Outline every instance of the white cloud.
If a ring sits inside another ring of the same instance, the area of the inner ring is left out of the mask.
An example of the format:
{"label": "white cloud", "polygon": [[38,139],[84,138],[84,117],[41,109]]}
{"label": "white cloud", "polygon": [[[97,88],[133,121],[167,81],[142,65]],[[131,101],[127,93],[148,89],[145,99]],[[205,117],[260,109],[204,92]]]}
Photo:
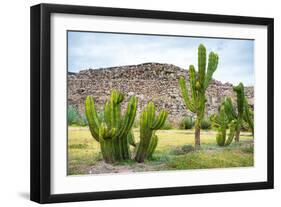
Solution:
{"label": "white cloud", "polygon": [[145,62],[156,62],[173,64],[187,69],[190,64],[197,66],[197,48],[200,43],[204,43],[209,53],[211,49],[219,54],[220,59],[218,68],[214,75],[215,78],[223,82],[228,82],[236,84],[241,81],[246,85],[253,85],[254,81],[253,45],[253,41],[249,40],[235,40],[225,39],[203,38],[179,37],[156,36],[146,35],[130,35],[120,34],[100,33],[70,32],[68,38],[69,71],[76,72],[82,69],[106,67],[144,63]]}

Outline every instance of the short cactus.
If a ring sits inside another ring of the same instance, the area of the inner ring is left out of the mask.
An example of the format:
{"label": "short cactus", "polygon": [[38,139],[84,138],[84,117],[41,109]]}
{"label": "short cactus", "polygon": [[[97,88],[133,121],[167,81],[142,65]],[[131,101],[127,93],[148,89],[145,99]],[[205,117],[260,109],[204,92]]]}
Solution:
{"label": "short cactus", "polygon": [[158,139],[158,138],[155,134],[155,130],[157,130],[161,128],[164,124],[168,115],[167,111],[163,110],[159,113],[158,117],[156,117],[155,112],[155,106],[153,102],[149,102],[148,104],[143,110],[140,117],[140,142],[138,145],[136,154],[135,159],[138,162],[144,162],[144,160],[150,158],[154,152],[157,145]]}
{"label": "short cactus", "polygon": [[135,119],[137,106],[137,98],[133,96],[130,99],[128,103],[126,112],[122,117],[121,112],[121,103],[125,97],[122,94],[115,90],[112,90],[110,98],[105,104],[103,115],[103,121],[99,117],[97,111],[96,111],[93,97],[87,96],[85,103],[85,109],[86,115],[88,122],[89,127],[93,138],[100,143],[101,149],[102,154],[105,162],[110,163],[125,160],[130,158],[129,151],[128,134],[129,134]]}
{"label": "short cactus", "polygon": [[240,84],[232,88],[236,92],[237,98],[237,111],[236,120],[237,120],[236,124],[235,141],[238,142],[239,142],[240,137],[240,133],[243,120],[244,109],[245,99],[244,91],[244,87],[242,83],[238,83]]}
{"label": "short cactus", "polygon": [[235,108],[232,103],[231,99],[228,96],[224,102],[225,110],[230,120],[234,120],[236,121],[235,134],[235,141],[239,143],[240,133],[243,122],[245,107],[245,102],[244,87],[242,83],[239,83],[239,85],[233,87],[233,89],[236,93],[237,99],[237,111]]}
{"label": "short cactus", "polygon": [[254,116],[253,112],[248,103],[248,101],[246,97],[245,96],[244,110],[244,114],[243,118],[246,123],[247,123],[251,130],[253,135],[254,135],[254,125],[253,116]]}
{"label": "short cactus", "polygon": [[194,66],[190,64],[189,71],[189,79],[191,98],[189,95],[188,88],[187,90],[185,79],[184,77],[180,77],[179,82],[180,87],[185,104],[188,110],[196,114],[195,127],[195,149],[200,148],[200,134],[201,122],[204,117],[206,100],[205,93],[209,85],[213,75],[217,68],[219,59],[218,55],[213,52],[210,52],[208,60],[208,65],[206,68],[206,49],[204,45],[200,44],[198,48],[198,74],[195,70]]}
{"label": "short cactus", "polygon": [[[236,120],[230,120],[225,109],[224,101],[224,103],[220,106],[219,113],[211,116],[211,120],[215,129],[216,127],[218,131],[216,137],[216,141],[219,146],[226,146],[230,145],[233,140],[235,134]],[[229,132],[227,136],[227,128],[229,128]]]}

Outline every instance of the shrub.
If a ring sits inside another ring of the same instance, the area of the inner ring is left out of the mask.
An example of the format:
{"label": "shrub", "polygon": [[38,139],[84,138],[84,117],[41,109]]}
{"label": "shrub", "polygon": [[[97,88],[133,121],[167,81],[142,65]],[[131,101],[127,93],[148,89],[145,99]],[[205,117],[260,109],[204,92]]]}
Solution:
{"label": "shrub", "polygon": [[254,147],[253,146],[249,146],[247,147],[241,148],[241,151],[245,153],[254,153]]}
{"label": "shrub", "polygon": [[68,125],[70,125],[75,124],[79,122],[79,115],[77,110],[75,106],[71,105],[68,106],[67,117]]}
{"label": "shrub", "polygon": [[211,122],[209,118],[205,119],[202,119],[201,124],[201,129],[206,130],[211,129],[211,124],[212,126]]}
{"label": "shrub", "polygon": [[88,124],[88,122],[85,114],[84,114],[80,117],[79,124],[81,126],[87,126]]}
{"label": "shrub", "polygon": [[180,129],[192,129],[194,125],[194,121],[193,121],[192,117],[188,116],[186,117],[185,117],[180,121],[179,126]]}
{"label": "shrub", "polygon": [[189,153],[193,151],[194,151],[194,147],[191,145],[184,145],[180,147],[176,147],[172,152],[172,154],[177,155],[181,155]]}

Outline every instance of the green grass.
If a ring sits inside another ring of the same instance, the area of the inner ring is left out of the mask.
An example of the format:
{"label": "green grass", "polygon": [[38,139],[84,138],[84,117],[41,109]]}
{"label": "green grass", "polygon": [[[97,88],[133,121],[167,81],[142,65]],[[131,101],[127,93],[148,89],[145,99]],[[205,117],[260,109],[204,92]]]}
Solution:
{"label": "green grass", "polygon": [[[201,132],[201,150],[197,151],[193,151],[186,153],[175,153],[176,150],[180,150],[184,146],[194,144],[194,130],[177,130],[173,129],[169,130],[159,130],[157,133],[159,140],[155,153],[152,159],[143,164],[139,164],[131,160],[112,165],[104,164],[102,161],[102,157],[100,151],[99,143],[92,138],[90,132],[87,127],[69,127],[68,134],[69,138],[68,143],[68,174],[72,175],[81,174],[88,174],[90,171],[96,173],[119,172],[151,171],[160,170],[196,169],[216,168],[241,167],[253,166],[254,161],[253,158],[254,149],[253,144],[253,137],[248,133],[241,132],[240,142],[238,144],[234,143],[226,147],[220,147],[216,145],[215,136],[217,132],[210,130]],[[139,130],[134,128],[134,133],[137,143],[139,139]],[[133,151],[134,147],[130,149]]]}

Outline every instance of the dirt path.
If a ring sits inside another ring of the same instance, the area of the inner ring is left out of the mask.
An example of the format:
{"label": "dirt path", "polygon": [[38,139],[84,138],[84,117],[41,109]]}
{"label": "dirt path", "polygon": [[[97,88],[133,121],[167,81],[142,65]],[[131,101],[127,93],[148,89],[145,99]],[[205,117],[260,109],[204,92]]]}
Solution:
{"label": "dirt path", "polygon": [[86,170],[87,172],[84,173],[94,174],[113,173],[125,173],[136,172],[151,171],[155,171],[160,170],[161,166],[162,168],[164,164],[163,163],[155,164],[139,163],[135,163],[132,165],[128,164],[128,165],[121,164],[123,165],[116,165],[108,164],[103,161],[98,161],[95,165]]}

